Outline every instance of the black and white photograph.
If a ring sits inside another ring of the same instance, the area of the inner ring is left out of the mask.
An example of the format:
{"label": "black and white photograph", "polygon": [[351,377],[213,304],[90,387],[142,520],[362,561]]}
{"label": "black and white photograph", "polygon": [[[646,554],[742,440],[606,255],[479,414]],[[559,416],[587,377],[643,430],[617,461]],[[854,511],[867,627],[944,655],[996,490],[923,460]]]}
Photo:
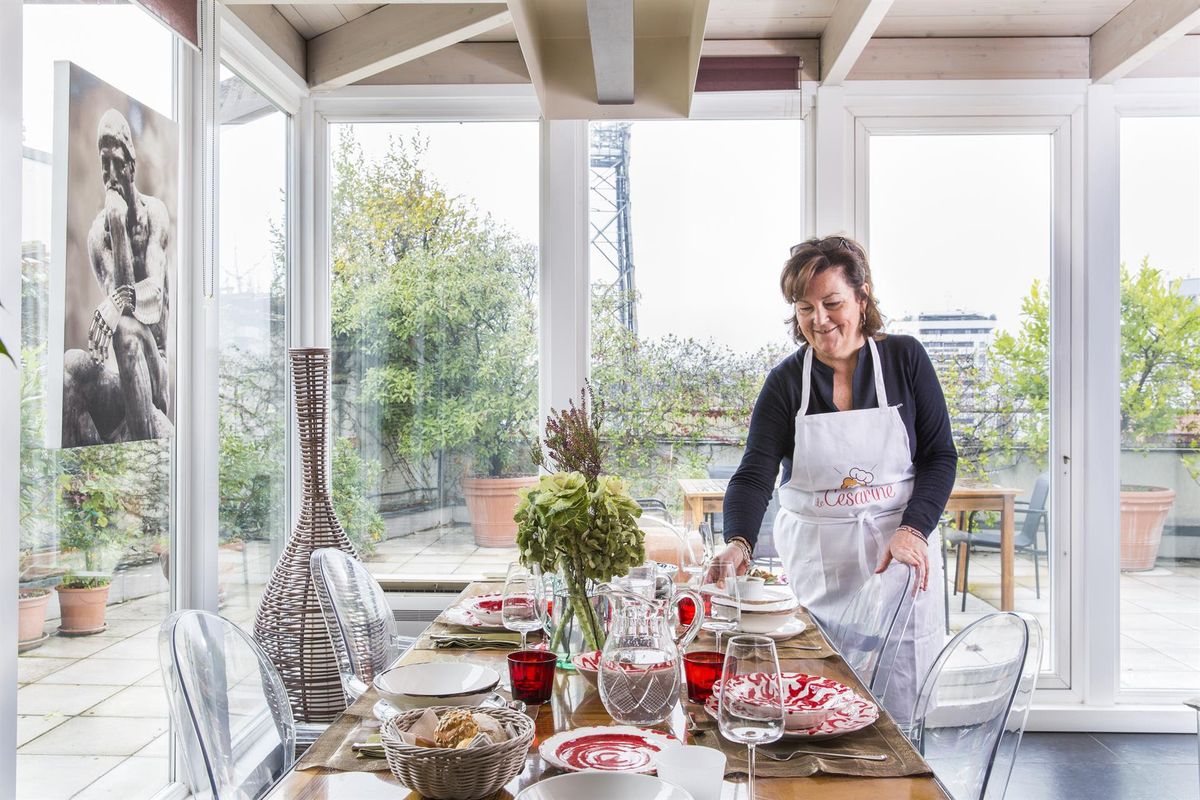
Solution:
{"label": "black and white photograph", "polygon": [[51,297],[52,336],[62,333],[62,348],[52,347],[49,373],[51,401],[61,401],[61,415],[48,414],[48,443],[65,448],[170,437],[174,430],[175,356],[171,315],[176,265],[176,200],[178,192],[177,125],[171,120],[70,62],[56,62],[55,79],[55,176],[54,237]]}

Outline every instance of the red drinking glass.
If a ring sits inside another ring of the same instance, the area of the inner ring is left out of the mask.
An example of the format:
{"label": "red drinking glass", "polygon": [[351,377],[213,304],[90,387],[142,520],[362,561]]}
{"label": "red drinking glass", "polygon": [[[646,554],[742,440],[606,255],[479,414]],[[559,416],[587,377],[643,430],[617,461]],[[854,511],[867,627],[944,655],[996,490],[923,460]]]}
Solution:
{"label": "red drinking glass", "polygon": [[680,624],[683,626],[690,626],[695,616],[696,607],[693,601],[688,596],[680,598],[677,606]]}
{"label": "red drinking glass", "polygon": [[720,678],[724,662],[724,655],[715,651],[696,651],[684,655],[684,667],[688,699],[694,702],[703,703],[711,696],[714,683]]}
{"label": "red drinking glass", "polygon": [[554,652],[546,650],[521,650],[507,655],[513,699],[529,703],[544,703],[550,701],[557,658]]}

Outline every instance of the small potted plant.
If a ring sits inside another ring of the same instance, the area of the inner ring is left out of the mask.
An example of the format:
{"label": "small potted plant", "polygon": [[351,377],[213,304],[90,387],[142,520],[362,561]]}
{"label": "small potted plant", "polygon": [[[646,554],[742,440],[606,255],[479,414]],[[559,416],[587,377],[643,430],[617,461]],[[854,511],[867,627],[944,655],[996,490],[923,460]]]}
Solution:
{"label": "small potted plant", "polygon": [[[44,631],[47,605],[51,595],[51,590],[45,586],[29,585],[20,585],[18,592],[18,652],[25,652],[41,645],[47,637]],[[20,584],[25,584],[25,579],[33,558],[32,550],[23,547],[19,557],[19,568]]]}
{"label": "small potted plant", "polygon": [[101,633],[106,629],[105,614],[111,579],[101,575],[79,575],[69,572],[57,587],[61,614],[60,635],[79,636]]}

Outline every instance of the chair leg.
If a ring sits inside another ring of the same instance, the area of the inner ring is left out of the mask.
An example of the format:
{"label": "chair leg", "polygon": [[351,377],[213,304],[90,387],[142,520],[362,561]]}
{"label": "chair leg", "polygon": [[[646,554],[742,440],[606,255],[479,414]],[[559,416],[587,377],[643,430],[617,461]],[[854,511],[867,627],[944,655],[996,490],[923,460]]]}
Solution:
{"label": "chair leg", "polygon": [[965,613],[966,599],[968,592],[970,545],[968,544],[963,547],[961,560],[963,577],[962,580],[962,588],[961,611]]}
{"label": "chair leg", "polygon": [[1034,569],[1035,569],[1035,597],[1040,600],[1040,569],[1039,565],[1038,550],[1035,543],[1034,547],[1032,549]]}

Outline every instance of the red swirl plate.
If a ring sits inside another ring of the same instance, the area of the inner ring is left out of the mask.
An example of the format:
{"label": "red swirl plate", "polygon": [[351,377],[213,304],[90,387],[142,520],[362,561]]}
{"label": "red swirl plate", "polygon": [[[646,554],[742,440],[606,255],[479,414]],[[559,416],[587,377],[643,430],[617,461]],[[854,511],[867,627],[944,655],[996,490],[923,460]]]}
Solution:
{"label": "red swirl plate", "polygon": [[[879,714],[878,707],[872,702],[851,691],[852,698],[836,709],[820,724],[811,728],[785,729],[782,737],[806,740],[815,740],[828,739],[865,728],[877,721]],[[705,711],[715,719],[718,719],[718,697],[715,693],[705,702]]]}
{"label": "red swirl plate", "polygon": [[604,771],[649,772],[655,770],[657,754],[666,748],[678,746],[678,741],[672,737],[657,731],[627,726],[584,727],[558,733],[544,741],[539,748],[540,755],[546,762],[562,769],[572,771],[598,770]]}

